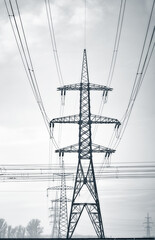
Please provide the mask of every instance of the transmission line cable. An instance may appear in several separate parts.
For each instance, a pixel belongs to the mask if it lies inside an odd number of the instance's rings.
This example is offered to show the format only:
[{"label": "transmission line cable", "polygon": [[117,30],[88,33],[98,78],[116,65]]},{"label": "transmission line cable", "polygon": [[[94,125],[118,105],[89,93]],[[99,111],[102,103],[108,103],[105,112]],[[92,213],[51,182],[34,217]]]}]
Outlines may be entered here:
[{"label": "transmission line cable", "polygon": [[[143,57],[146,44],[146,41],[148,37],[148,33],[152,17],[153,10],[154,8],[155,0],[154,0],[152,6],[147,27],[143,45],[138,66],[136,75],[133,86],[129,101],[126,112],[125,113],[121,121],[121,125],[120,129],[115,129],[112,135],[108,146],[110,148],[116,149],[118,146],[123,136],[129,120],[135,101],[141,86],[142,82],[143,81],[148,67],[153,53],[155,43],[152,45],[153,37],[154,37],[155,27],[154,27],[146,53],[145,57]],[[103,168],[104,163],[105,159],[102,164],[101,169]],[[143,64],[141,63],[142,61],[142,59],[144,59]],[[116,139],[114,133],[115,131],[116,137]],[[151,47],[151,45],[152,46],[152,50]],[[140,69],[141,67],[141,71]]]},{"label": "transmission line cable", "polygon": [[17,8],[20,21],[21,25],[24,38],[25,42],[28,55],[30,63],[32,73],[34,77],[35,86],[37,91],[36,91],[39,97],[39,99],[42,105],[42,107],[45,113],[45,115],[47,119],[48,122],[48,120],[47,115],[44,108],[43,103],[40,92],[36,78],[36,77],[33,66],[32,61],[30,54],[30,52],[28,46],[26,37],[22,21],[19,8],[17,0],[15,0]]},{"label": "transmission line cable", "polygon": [[[146,31],[142,48],[136,74],[130,97],[128,105],[124,115],[122,118],[121,123],[121,128],[115,131],[119,131],[118,133],[116,132],[116,140],[114,137],[109,146],[110,147],[117,148],[123,136],[129,120],[133,107],[134,104],[144,78],[149,64],[153,53],[154,48],[154,44],[152,47],[153,48],[151,50],[151,45],[153,40],[155,30],[155,26],[153,29],[153,31],[150,40],[145,57],[144,56],[144,51],[146,47],[146,43],[150,26],[151,21],[154,8],[155,0],[154,0],[152,6]],[[142,59],[144,59],[143,63],[142,64]],[[141,71],[140,69],[141,67]]]},{"label": "transmission line cable", "polygon": [[50,37],[52,45],[54,57],[55,62],[56,66],[57,74],[58,74],[58,78],[60,85],[60,86],[64,85],[63,76],[62,78],[62,73],[60,65],[60,62],[58,54],[56,40],[55,36],[53,20],[52,16],[52,12],[50,2],[50,0],[45,0],[45,4],[47,17],[49,30],[50,34]]},{"label": "transmission line cable", "polygon": [[[35,73],[33,68],[32,61],[31,59],[25,34],[21,18],[18,5],[17,0],[15,2],[17,7],[18,15],[19,17],[22,30],[22,32],[24,39],[24,44],[22,40],[22,39],[18,25],[15,15],[13,7],[11,0],[9,0],[10,7],[11,11],[12,14],[9,14],[9,9],[7,5],[6,0],[4,0],[5,2],[5,3],[9,17],[11,17],[12,15],[14,22],[14,27],[12,21],[10,22],[12,23],[11,25],[13,28],[13,33],[15,34],[15,38],[17,41],[18,45],[18,49],[20,49],[20,55],[24,54],[23,55],[22,61],[24,58],[28,72],[26,70],[26,73],[29,73],[29,79],[31,82],[31,84],[30,84],[37,102],[42,113],[46,126],[48,126],[47,114],[46,114],[42,101],[39,90],[38,85],[36,79]],[[27,53],[26,55],[25,49],[26,47]],[[24,45],[25,43],[25,47],[24,49]],[[15,30],[14,28],[15,25]],[[16,28],[16,33],[15,31]],[[27,57],[28,54],[28,59]],[[24,65],[25,67],[25,64]]]},{"label": "transmission line cable", "polygon": [[119,13],[117,25],[117,27],[115,39],[113,51],[110,67],[107,81],[107,86],[109,86],[110,87],[113,77],[115,67],[116,63],[116,62],[118,51],[120,40],[122,29],[123,22],[124,18],[125,9],[126,5],[126,0],[121,0],[120,8]]},{"label": "transmission line cable", "polygon": [[[42,99],[38,85],[36,78],[36,77],[33,66],[32,61],[30,54],[30,52],[28,46],[26,37],[22,21],[19,8],[17,0],[15,0],[16,5],[20,21],[21,26],[24,39],[26,48],[27,49],[28,59],[29,57],[30,66],[29,71],[32,72],[33,77],[32,79],[33,87],[35,91],[37,99],[37,102],[38,104],[44,119],[45,123],[47,127],[49,133],[49,120],[46,113],[43,103]],[[10,2],[11,4],[11,1]]]},{"label": "transmission line cable", "polygon": [[[44,107],[42,99],[38,85],[35,73],[33,66],[27,41],[21,16],[19,7],[18,2],[19,1],[15,0],[15,3],[17,11],[17,17],[15,14],[12,2],[11,0],[8,1],[8,4],[7,1],[8,0],[4,0],[4,1],[9,18],[11,26],[16,42],[22,61],[25,71],[31,87],[32,91],[37,102],[39,108],[41,112],[44,122],[49,133],[50,133],[49,124],[49,120],[47,116],[47,114]],[[53,143],[56,148],[58,147],[54,137],[53,138]],[[18,19],[17,18],[18,15]]]},{"label": "transmission line cable", "polygon": [[122,126],[119,134],[118,141],[115,143],[114,148],[117,148],[121,140],[127,126],[132,110],[137,96],[143,81],[152,56],[155,44],[155,42],[152,47],[151,49],[151,46],[155,30],[155,26],[152,33],[152,34],[147,51],[142,67],[140,72],[141,73],[137,72],[135,80],[136,81],[136,85],[134,81],[134,88],[131,94],[133,95],[130,98],[128,106],[126,111],[122,122]]},{"label": "transmission line cable", "polygon": [[[57,73],[60,86],[64,85],[64,81],[63,80],[61,68],[60,66],[60,62],[58,54],[56,41],[54,27],[52,15],[51,5],[49,0],[45,0],[46,13],[47,17],[48,24],[52,46],[54,57]],[[62,130],[62,126],[59,126],[58,137],[58,145],[56,146],[60,145],[61,134]],[[60,117],[62,117],[64,109],[65,108],[60,106]],[[64,99],[62,99],[62,103],[64,100]],[[54,143],[55,145],[55,140]],[[65,99],[65,95],[64,97]],[[63,95],[62,97],[63,98]],[[64,106],[64,103],[63,104]]]},{"label": "transmission line cable", "polygon": [[[139,70],[140,68],[143,55],[144,51],[147,38],[150,25],[151,21],[154,8],[155,0],[153,0],[153,2],[150,15],[147,27],[145,36],[143,45],[141,53],[139,62],[137,70],[137,74],[135,78],[134,84],[132,90],[132,91],[130,98],[130,102],[132,99],[132,97],[134,93],[135,89],[136,82],[137,78],[138,73],[139,75]],[[129,105],[128,106],[129,108]],[[128,108],[127,109],[128,111]]]},{"label": "transmission line cable", "polygon": [[[117,57],[119,46],[120,40],[122,29],[124,18],[126,4],[126,0],[121,0],[121,2],[119,10],[119,14],[117,24],[115,39],[114,44],[112,57],[110,67],[107,81],[106,86],[110,87],[110,86],[112,82],[113,77],[116,63]],[[104,105],[107,101],[107,97],[109,97],[105,94],[102,99],[100,105],[98,115],[101,115],[103,111]],[[97,124],[94,128],[93,135],[94,140],[98,129],[98,125]]]}]

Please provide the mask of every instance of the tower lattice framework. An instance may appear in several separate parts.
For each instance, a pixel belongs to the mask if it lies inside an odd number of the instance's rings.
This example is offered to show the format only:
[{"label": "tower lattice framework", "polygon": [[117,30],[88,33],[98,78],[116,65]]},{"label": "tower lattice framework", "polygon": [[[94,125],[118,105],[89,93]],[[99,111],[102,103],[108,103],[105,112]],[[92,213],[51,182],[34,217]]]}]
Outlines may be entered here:
[{"label": "tower lattice framework", "polygon": [[[92,153],[98,153],[102,152],[107,156],[116,151],[102,146],[97,144],[92,144],[91,124],[115,124],[115,127],[119,127],[120,123],[117,119],[91,114],[90,97],[90,90],[103,91],[103,95],[108,95],[106,94],[113,89],[102,85],[95,84],[91,84],[89,81],[87,58],[86,49],[84,49],[83,58],[81,78],[81,82],[78,84],[64,85],[63,87],[59,87],[57,91],[61,91],[61,95],[66,95],[66,91],[76,90],[80,90],[80,110],[79,114],[75,115],[58,118],[53,119],[50,123],[53,128],[55,123],[75,123],[79,124],[79,143],[56,150],[59,154],[63,154],[66,152],[78,152],[78,162],[76,175],[71,206],[69,221],[68,225],[67,238],[71,238],[74,232],[82,213],[85,208],[93,225],[93,226],[98,238],[104,238],[104,232],[99,199],[96,182],[93,162],[93,158]],[[91,196],[91,201],[84,202],[80,200],[80,193],[85,186],[87,191]]]},{"label": "tower lattice framework", "polygon": [[[66,183],[66,176],[64,162],[63,154],[60,154],[59,157],[59,161],[61,162],[60,171],[62,172],[58,173],[55,173],[56,176],[61,179],[61,185],[59,186],[48,187],[47,192],[50,190],[55,190],[60,191],[60,198],[57,198],[53,200],[51,200],[51,202],[56,204],[54,205],[58,207],[54,209],[60,210],[59,211],[59,213],[57,210],[57,219],[55,215],[53,215],[54,220],[53,221],[53,228],[52,232],[54,232],[54,236],[52,233],[52,236],[60,238],[65,238],[67,234],[68,222],[67,203],[68,202],[72,201],[71,200],[67,198],[66,190],[71,190],[74,188],[71,186],[67,186]],[[58,202],[59,204],[59,209],[58,206]],[[53,231],[54,229],[55,231]],[[56,230],[55,229],[56,227]]]}]

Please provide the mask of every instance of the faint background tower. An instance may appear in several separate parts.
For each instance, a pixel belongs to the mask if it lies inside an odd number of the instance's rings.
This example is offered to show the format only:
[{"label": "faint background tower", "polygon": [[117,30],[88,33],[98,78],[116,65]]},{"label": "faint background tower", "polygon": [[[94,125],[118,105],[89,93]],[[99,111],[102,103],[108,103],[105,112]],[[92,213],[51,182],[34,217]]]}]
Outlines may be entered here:
[{"label": "faint background tower", "polygon": [[146,237],[149,237],[147,238],[151,237],[151,236],[150,232],[152,231],[150,231],[152,227],[150,226],[154,223],[151,221],[151,217],[149,217],[149,213],[147,213],[147,217],[145,217],[146,221],[144,222],[146,230]]}]

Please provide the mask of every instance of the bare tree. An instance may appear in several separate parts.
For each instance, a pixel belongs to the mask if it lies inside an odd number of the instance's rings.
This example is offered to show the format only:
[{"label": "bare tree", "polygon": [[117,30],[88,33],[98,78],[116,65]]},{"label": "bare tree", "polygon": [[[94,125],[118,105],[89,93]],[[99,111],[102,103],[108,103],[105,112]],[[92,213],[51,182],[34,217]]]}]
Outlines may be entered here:
[{"label": "bare tree", "polygon": [[32,219],[28,224],[26,228],[28,236],[32,238],[36,238],[40,236],[43,231],[43,227],[40,226],[40,220],[38,219]]},{"label": "bare tree", "polygon": [[5,238],[7,229],[7,224],[5,220],[4,219],[0,219],[0,238]]},{"label": "bare tree", "polygon": [[10,224],[7,229],[7,238],[16,238],[16,233],[17,227],[13,228]]},{"label": "bare tree", "polygon": [[16,238],[24,238],[25,237],[25,233],[26,231],[25,227],[24,227],[20,225],[16,227]]},{"label": "bare tree", "polygon": [[7,235],[6,233],[7,238],[24,238],[25,236],[25,228],[22,226],[21,225],[17,226],[14,228],[10,225],[9,225],[7,229]]}]

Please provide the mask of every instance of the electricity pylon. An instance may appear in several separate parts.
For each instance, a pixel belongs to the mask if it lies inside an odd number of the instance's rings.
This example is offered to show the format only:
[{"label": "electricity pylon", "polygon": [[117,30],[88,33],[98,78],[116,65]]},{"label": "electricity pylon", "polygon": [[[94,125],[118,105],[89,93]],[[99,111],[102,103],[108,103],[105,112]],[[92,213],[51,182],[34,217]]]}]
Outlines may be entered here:
[{"label": "electricity pylon", "polygon": [[[56,232],[57,230],[57,236],[54,234],[55,237],[62,238],[66,238],[67,233],[68,221],[67,204],[67,202],[71,201],[68,198],[67,200],[66,190],[69,190],[74,189],[70,186],[66,186],[66,177],[64,163],[63,155],[62,154],[58,157],[60,157],[61,165],[61,169],[60,167],[61,173],[60,173],[55,174],[58,175],[61,179],[61,185],[59,186],[50,187],[46,190],[60,190],[60,198],[57,198],[54,200],[51,201],[56,203],[54,204],[57,206],[59,201],[60,205],[59,203],[59,213],[57,219],[57,223],[56,227],[53,227],[53,232],[55,231]],[[56,223],[55,222],[53,226],[54,226],[55,226]],[[54,214],[54,219],[56,218]],[[54,229],[57,227],[57,229],[56,230]]]},{"label": "electricity pylon", "polygon": [[61,185],[60,200],[60,211],[59,228],[59,233],[58,237],[61,238],[65,238],[67,233],[68,220],[67,205],[66,186],[67,188],[66,184],[65,171],[64,164],[64,160],[62,156],[62,168]]},{"label": "electricity pylon", "polygon": [[[103,91],[103,95],[107,95],[108,91],[112,91],[112,88],[107,87],[102,85],[94,84],[89,83],[89,77],[88,70],[86,49],[84,49],[83,58],[81,78],[81,82],[78,84],[65,85],[62,87],[60,87],[56,90],[61,91],[61,95],[65,95],[67,91],[76,90],[80,90],[80,111],[78,115],[75,115],[58,118],[53,119],[50,124],[53,128],[55,123],[75,123],[79,124],[79,143],[56,150],[59,154],[63,154],[66,152],[78,152],[78,163],[73,194],[71,206],[69,222],[68,227],[67,238],[71,238],[77,225],[82,213],[85,208],[93,225],[98,238],[104,238],[104,232],[101,213],[99,200],[94,170],[92,154],[94,152],[104,152],[106,156],[110,156],[111,153],[115,152],[115,150],[98,145],[92,143],[91,130],[91,124],[108,124],[112,123],[115,124],[115,127],[119,127],[120,123],[117,119],[109,118],[92,114],[90,110],[91,109],[90,102],[90,90]],[[80,201],[80,194],[85,186],[87,190],[91,197],[91,202],[86,201]]]},{"label": "electricity pylon", "polygon": [[149,213],[147,213],[147,217],[144,218],[146,218],[146,222],[143,223],[146,224],[146,228],[145,226],[146,230],[146,237],[148,237],[149,239],[150,235],[150,229],[152,228],[151,225],[151,224],[154,222],[150,221],[151,217],[149,217]]},{"label": "electricity pylon", "polygon": [[[52,206],[52,207],[51,207],[48,209],[52,212],[51,213],[49,217],[51,217],[51,223],[53,224],[52,231],[52,238],[57,238],[58,236],[58,226],[59,220],[58,209],[59,211],[58,206],[58,201],[54,200],[51,200]],[[54,203],[54,207],[53,207],[53,203]],[[56,195],[57,197],[57,192]]]}]

